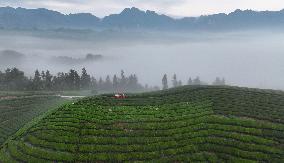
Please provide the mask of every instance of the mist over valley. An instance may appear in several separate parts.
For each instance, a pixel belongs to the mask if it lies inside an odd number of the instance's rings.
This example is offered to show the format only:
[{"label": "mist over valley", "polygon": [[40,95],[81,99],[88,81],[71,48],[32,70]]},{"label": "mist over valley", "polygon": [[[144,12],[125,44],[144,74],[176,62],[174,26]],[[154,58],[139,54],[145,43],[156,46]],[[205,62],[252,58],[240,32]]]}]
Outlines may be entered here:
[{"label": "mist over valley", "polygon": [[[282,85],[284,78],[281,74],[283,70],[284,38],[284,32],[280,30],[275,31],[263,30],[258,30],[223,32],[211,32],[205,31],[201,32],[160,32],[148,31],[137,32],[109,31],[98,32],[94,31],[90,31],[86,34],[77,29],[72,32],[63,30],[59,32],[53,30],[47,31],[36,31],[32,33],[25,31],[2,30],[0,37],[0,53],[1,63],[0,68],[3,70],[8,67],[18,67],[32,77],[35,69],[44,70],[50,70],[52,73],[65,72],[72,68],[79,71],[84,67],[93,75],[97,77],[118,74],[122,69],[127,73],[135,73],[140,77],[140,81],[145,84],[161,86],[161,76],[166,73],[172,76],[175,72],[180,80],[186,83],[189,77],[193,78],[198,76],[204,81],[210,83],[217,77],[224,77],[229,85],[233,85],[277,89],[284,89]],[[86,59],[87,54],[95,55],[93,59]],[[7,58],[9,54],[13,55]]]}]

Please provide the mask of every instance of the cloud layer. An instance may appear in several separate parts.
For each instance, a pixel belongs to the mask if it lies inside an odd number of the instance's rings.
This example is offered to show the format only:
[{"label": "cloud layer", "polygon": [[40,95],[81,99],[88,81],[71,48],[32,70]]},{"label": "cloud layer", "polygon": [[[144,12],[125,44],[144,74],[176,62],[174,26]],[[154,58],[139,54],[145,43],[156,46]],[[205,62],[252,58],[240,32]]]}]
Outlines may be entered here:
[{"label": "cloud layer", "polygon": [[223,12],[228,13],[233,11],[236,9],[242,9],[265,10],[280,10],[284,8],[284,0],[218,0],[0,0],[0,6],[24,7],[27,8],[46,8],[59,11],[67,14],[71,13],[88,12],[92,13],[97,16],[102,17],[108,15],[112,13],[118,13],[125,8],[134,6],[146,10],[154,10],[160,13],[175,16],[194,16],[210,14]]}]

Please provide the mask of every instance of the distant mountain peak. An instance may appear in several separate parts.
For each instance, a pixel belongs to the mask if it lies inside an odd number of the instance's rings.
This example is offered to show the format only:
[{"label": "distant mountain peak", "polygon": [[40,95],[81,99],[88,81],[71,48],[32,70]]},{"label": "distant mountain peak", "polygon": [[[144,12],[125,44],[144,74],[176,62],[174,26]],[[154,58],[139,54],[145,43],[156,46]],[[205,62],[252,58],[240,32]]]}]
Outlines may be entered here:
[{"label": "distant mountain peak", "polygon": [[156,11],[147,10],[145,11],[135,7],[131,7],[133,8],[126,8],[118,15],[160,15],[155,12]]},{"label": "distant mountain peak", "polygon": [[123,10],[129,11],[129,10],[133,12],[144,12],[138,8],[134,7],[130,7],[132,8],[126,8]]},{"label": "distant mountain peak", "polygon": [[131,7],[133,8],[126,8],[119,14],[122,15],[132,15],[141,14],[145,14],[145,12],[135,7]]}]

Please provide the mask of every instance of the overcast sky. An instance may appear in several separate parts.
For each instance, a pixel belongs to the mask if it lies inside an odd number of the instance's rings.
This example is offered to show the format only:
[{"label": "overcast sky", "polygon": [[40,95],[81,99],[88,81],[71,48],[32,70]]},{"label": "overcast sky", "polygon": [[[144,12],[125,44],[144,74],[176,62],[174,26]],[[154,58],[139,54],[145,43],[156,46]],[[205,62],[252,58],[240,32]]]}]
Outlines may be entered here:
[{"label": "overcast sky", "polygon": [[227,13],[234,11],[236,9],[242,9],[265,10],[279,10],[284,9],[284,0],[0,0],[0,6],[22,7],[29,8],[46,8],[59,11],[66,14],[73,13],[85,12],[89,12],[97,16],[102,17],[108,15],[112,13],[117,13],[121,12],[124,8],[131,7],[136,7],[144,10],[148,10],[147,9],[156,11],[159,13],[166,14],[172,16],[176,16],[180,17],[187,16],[196,16],[222,12]]}]

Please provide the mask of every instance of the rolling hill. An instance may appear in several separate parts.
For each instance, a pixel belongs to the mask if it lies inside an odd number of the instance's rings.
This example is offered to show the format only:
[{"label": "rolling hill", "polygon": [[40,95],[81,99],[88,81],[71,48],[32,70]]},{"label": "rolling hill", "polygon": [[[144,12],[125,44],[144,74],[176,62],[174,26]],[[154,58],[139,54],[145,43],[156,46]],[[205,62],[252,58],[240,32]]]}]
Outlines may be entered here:
[{"label": "rolling hill", "polygon": [[127,99],[114,99],[109,95],[85,98],[74,103],[63,106],[46,115],[36,123],[24,131],[19,132],[8,140],[1,148],[0,157],[0,162],[119,162],[124,161],[133,162],[137,161],[148,162],[246,162],[284,162],[284,93],[279,91],[220,86],[185,86],[174,89],[149,93],[129,95]]}]

